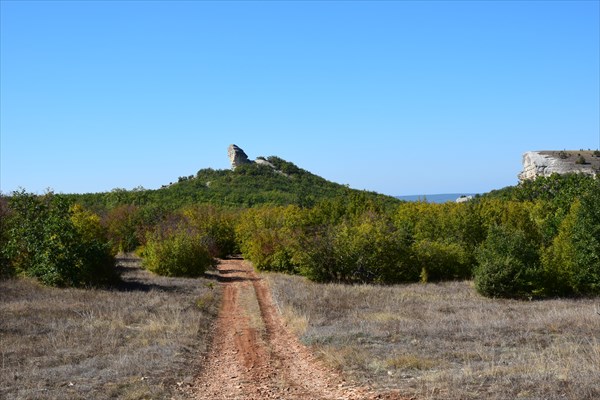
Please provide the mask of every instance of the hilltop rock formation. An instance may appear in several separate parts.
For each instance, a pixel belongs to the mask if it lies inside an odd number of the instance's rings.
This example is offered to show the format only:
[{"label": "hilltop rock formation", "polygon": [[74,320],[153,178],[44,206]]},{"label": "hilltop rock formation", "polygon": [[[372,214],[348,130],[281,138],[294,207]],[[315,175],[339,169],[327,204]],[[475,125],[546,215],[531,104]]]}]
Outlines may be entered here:
[{"label": "hilltop rock formation", "polygon": [[233,169],[240,165],[253,163],[253,161],[249,159],[245,152],[241,148],[234,144],[231,144],[228,148],[228,156],[230,160],[232,168]]},{"label": "hilltop rock formation", "polygon": [[240,165],[247,164],[253,164],[264,165],[269,167],[275,169],[274,165],[262,157],[259,157],[255,160],[249,159],[245,152],[238,146],[232,143],[228,148],[228,156],[230,160],[233,169]]},{"label": "hilltop rock formation", "polygon": [[596,175],[600,166],[600,159],[597,152],[587,151],[530,151],[523,154],[523,170],[518,176],[521,181],[533,179],[541,176],[548,177],[555,173],[559,174],[576,173],[581,173],[589,175]]}]

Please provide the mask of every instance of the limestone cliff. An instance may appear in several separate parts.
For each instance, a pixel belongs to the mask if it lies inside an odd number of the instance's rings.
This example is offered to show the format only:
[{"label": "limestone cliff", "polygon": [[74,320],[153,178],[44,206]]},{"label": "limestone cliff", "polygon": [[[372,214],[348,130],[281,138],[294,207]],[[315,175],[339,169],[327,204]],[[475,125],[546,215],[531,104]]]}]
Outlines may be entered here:
[{"label": "limestone cliff", "polygon": [[559,174],[576,173],[581,173],[589,175],[596,175],[600,168],[600,154],[596,151],[530,151],[523,154],[523,170],[518,176],[521,181],[525,180],[534,179],[541,176],[546,177],[550,176],[555,173]]}]

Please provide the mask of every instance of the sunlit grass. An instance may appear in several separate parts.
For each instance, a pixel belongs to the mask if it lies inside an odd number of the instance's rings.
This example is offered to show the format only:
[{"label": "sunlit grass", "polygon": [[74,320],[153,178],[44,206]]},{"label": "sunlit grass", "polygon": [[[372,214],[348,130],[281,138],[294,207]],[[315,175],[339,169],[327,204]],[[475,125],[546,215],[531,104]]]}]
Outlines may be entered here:
[{"label": "sunlit grass", "polygon": [[299,277],[274,274],[267,274],[275,299],[284,317],[293,327],[300,321],[307,321],[303,329],[292,329],[329,365],[342,371],[351,379],[383,389],[399,389],[403,393],[427,399],[600,399],[598,380],[600,373],[600,299],[556,299],[536,302],[488,299],[476,294],[471,282],[453,282],[438,284],[418,284],[391,286],[316,284]]},{"label": "sunlit grass", "polygon": [[0,398],[11,399],[119,398],[126,399],[170,398],[179,396],[176,384],[197,372],[200,356],[207,348],[209,326],[216,315],[221,296],[219,286],[206,279],[190,279],[158,277],[138,268],[136,260],[122,259],[124,283],[121,287],[111,290],[60,289],[45,287],[29,279],[0,281]]}]

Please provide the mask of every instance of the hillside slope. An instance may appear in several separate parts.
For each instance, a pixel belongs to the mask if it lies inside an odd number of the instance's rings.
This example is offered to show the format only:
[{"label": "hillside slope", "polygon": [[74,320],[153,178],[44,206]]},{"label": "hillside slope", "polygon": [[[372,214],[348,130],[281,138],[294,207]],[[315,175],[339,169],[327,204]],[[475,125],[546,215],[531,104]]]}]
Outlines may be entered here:
[{"label": "hillside slope", "polygon": [[80,203],[93,208],[112,208],[119,205],[127,204],[144,205],[153,204],[170,209],[174,209],[184,205],[204,203],[234,207],[250,207],[263,204],[280,205],[296,204],[303,207],[312,205],[325,199],[358,194],[389,204],[395,204],[400,201],[393,197],[370,192],[355,190],[343,185],[326,180],[276,156],[265,158],[273,166],[257,163],[241,165],[232,170],[216,170],[209,168],[199,170],[196,175],[180,177],[177,183],[173,183],[156,190],[139,189],[130,191],[119,189],[104,193],[72,195]]}]

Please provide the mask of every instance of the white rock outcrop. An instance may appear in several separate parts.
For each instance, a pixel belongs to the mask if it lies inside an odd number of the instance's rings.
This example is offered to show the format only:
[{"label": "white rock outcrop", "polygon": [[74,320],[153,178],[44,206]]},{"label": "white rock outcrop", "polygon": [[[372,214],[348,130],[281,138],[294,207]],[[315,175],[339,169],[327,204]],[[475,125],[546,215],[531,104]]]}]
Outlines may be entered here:
[{"label": "white rock outcrop", "polygon": [[266,160],[264,159],[258,158],[253,162],[260,165],[264,165],[269,167],[275,169],[275,167],[273,164]]},{"label": "white rock outcrop", "polygon": [[250,164],[254,161],[249,160],[248,156],[246,154],[241,148],[234,144],[231,144],[228,148],[228,156],[230,160],[232,168],[233,169],[240,165],[245,164]]},{"label": "white rock outcrop", "polygon": [[462,195],[456,199],[455,202],[458,203],[465,203],[470,201],[474,198],[473,197],[472,195]]},{"label": "white rock outcrop", "polygon": [[591,164],[578,164],[570,159],[562,159],[548,152],[534,151],[530,151],[523,154],[523,169],[518,176],[521,181],[534,179],[541,176],[548,177],[555,173],[559,174],[576,173],[581,173],[591,175],[597,175]]},{"label": "white rock outcrop", "polygon": [[244,164],[255,164],[260,165],[267,166],[275,170],[276,169],[274,165],[263,157],[259,157],[255,160],[249,159],[245,152],[238,146],[232,143],[228,148],[228,157],[229,157],[232,169]]}]

